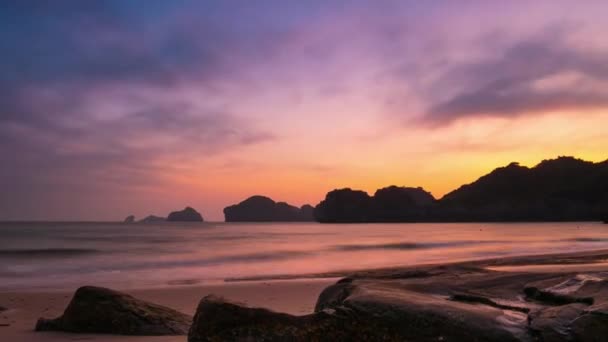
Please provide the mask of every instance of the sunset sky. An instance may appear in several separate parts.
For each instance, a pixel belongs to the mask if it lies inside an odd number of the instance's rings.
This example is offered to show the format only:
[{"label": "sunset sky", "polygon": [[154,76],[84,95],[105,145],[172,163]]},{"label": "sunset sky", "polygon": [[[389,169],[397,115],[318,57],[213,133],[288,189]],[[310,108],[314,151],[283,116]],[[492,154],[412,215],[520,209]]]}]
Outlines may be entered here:
[{"label": "sunset sky", "polygon": [[608,159],[608,1],[231,1],[145,0],[95,1],[65,0],[43,1],[21,0],[1,2],[0,16],[0,220],[121,220],[127,215],[162,215],[190,204],[210,220],[223,220],[222,208],[257,193],[297,205],[318,203],[330,189],[348,187],[370,191],[388,185],[421,186],[437,197],[515,160],[531,167],[544,159],[566,154],[593,161]]}]

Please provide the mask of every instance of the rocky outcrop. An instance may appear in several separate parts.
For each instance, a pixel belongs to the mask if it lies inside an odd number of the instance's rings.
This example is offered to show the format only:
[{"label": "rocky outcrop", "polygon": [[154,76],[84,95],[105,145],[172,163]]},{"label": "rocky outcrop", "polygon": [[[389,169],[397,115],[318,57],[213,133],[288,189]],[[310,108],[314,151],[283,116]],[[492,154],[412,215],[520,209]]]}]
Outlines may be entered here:
[{"label": "rocky outcrop", "polygon": [[351,341],[355,340],[380,341],[602,341],[608,332],[608,283],[601,274],[505,272],[488,270],[472,263],[456,265],[365,272],[348,277],[325,289],[319,296],[314,313],[302,316],[294,316],[258,308],[251,308],[211,296],[205,297],[200,302],[189,333],[188,342],[232,340],[230,341]]},{"label": "rocky outcrop", "polygon": [[561,157],[553,160],[546,160],[534,167],[530,168],[514,163],[497,169],[473,182],[447,194],[437,201],[427,192],[420,188],[406,188],[392,186],[378,190],[373,197],[362,191],[342,189],[329,192],[326,197],[315,209],[315,220],[322,222],[378,222],[497,221],[597,221],[603,219],[608,209],[608,161],[597,163],[588,162],[570,157]]},{"label": "rocky outcrop", "polygon": [[314,211],[315,219],[320,222],[410,222],[424,221],[432,218],[432,210],[436,201],[432,195],[421,188],[415,188],[391,186],[376,191],[375,196],[370,196],[365,192],[348,188],[331,191],[322,202],[318,204]]},{"label": "rocky outcrop", "polygon": [[167,221],[167,219],[166,218],[153,215],[150,215],[138,221],[140,223],[158,223]]},{"label": "rocky outcrop", "polygon": [[172,309],[140,300],[126,294],[100,287],[85,286],[78,289],[62,316],[55,319],[39,319],[35,327],[35,331],[61,331],[79,333],[99,333],[129,335],[183,335],[187,334],[191,321],[191,317]]},{"label": "rocky outcrop", "polygon": [[123,223],[134,223],[135,221],[135,217],[134,215],[130,215],[128,216],[124,219]]},{"label": "rocky outcrop", "polygon": [[167,221],[176,222],[202,222],[204,217],[194,209],[190,207],[187,207],[180,211],[175,211],[170,213],[167,218]]},{"label": "rocky outcrop", "polygon": [[301,208],[296,207],[284,202],[276,202],[268,197],[256,195],[248,198],[240,203],[224,208],[225,222],[283,222],[306,221],[313,221],[313,217],[312,213],[313,209],[310,205],[305,205]]}]

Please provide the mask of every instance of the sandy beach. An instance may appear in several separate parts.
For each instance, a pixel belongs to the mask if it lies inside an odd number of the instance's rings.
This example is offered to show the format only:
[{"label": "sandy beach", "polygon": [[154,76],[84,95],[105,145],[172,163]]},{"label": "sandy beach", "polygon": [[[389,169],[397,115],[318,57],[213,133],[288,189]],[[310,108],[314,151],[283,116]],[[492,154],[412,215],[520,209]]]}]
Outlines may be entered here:
[{"label": "sandy beach", "polygon": [[[172,286],[161,288],[125,290],[125,292],[141,299],[169,307],[188,314],[193,314],[200,299],[207,295],[212,294],[252,307],[259,307],[300,316],[313,313],[315,304],[320,293],[327,287],[337,282],[339,273],[307,275],[316,279],[233,281],[214,285],[194,286]],[[101,341],[186,341],[186,336],[135,337],[92,334],[78,334],[47,332],[34,332],[35,323],[39,317],[51,318],[59,316],[63,311],[73,295],[73,291],[12,291],[0,293],[0,306],[8,309],[0,313],[0,335],[3,341],[76,341],[80,340]],[[595,274],[608,271],[608,265],[605,261],[608,257],[608,250],[544,255],[520,256],[508,258],[480,260],[450,264],[447,266],[468,267],[478,267],[501,272],[515,272],[512,274],[539,273],[549,273],[557,275],[573,275],[583,272],[591,272]],[[358,278],[392,278],[391,274],[402,274],[416,270],[430,269],[444,266],[434,265],[421,265],[415,266],[354,271],[351,276]]]},{"label": "sandy beach", "polygon": [[[138,298],[173,308],[184,313],[193,314],[200,299],[209,294],[215,294],[237,302],[252,306],[267,308],[273,310],[298,315],[312,313],[318,295],[323,289],[336,281],[336,279],[320,279],[316,280],[291,280],[247,282],[237,282],[206,286],[179,286],[163,288],[130,290],[126,292]],[[33,292],[29,291],[21,292],[0,292],[0,306],[9,309],[0,313],[0,340],[14,342],[51,341],[149,341],[154,342],[185,341],[187,336],[176,336],[140,337],[44,332],[37,332],[33,330],[37,319],[41,317],[52,318],[59,316],[68,304],[74,291]]]}]

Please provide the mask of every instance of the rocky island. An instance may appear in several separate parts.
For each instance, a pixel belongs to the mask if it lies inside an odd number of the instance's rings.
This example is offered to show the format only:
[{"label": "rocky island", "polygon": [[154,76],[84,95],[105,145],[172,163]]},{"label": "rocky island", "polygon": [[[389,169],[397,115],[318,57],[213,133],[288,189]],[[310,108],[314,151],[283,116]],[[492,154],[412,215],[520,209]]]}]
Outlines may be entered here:
[{"label": "rocky island", "polygon": [[308,221],[313,221],[313,207],[309,205],[305,205],[300,208],[296,207],[284,202],[276,202],[270,198],[263,196],[257,195],[248,198],[237,204],[224,208],[225,222],[285,222]]},{"label": "rocky island", "polygon": [[141,223],[155,223],[164,222],[168,220],[164,217],[161,217],[153,215],[150,215],[136,222]]},{"label": "rocky island", "polygon": [[187,207],[180,211],[175,211],[170,213],[167,218],[167,221],[172,222],[204,222],[202,215],[194,209],[190,207]]},{"label": "rocky island", "polygon": [[128,223],[128,224],[136,222],[135,221],[135,217],[134,215],[130,215],[126,217],[123,221],[123,223]]}]

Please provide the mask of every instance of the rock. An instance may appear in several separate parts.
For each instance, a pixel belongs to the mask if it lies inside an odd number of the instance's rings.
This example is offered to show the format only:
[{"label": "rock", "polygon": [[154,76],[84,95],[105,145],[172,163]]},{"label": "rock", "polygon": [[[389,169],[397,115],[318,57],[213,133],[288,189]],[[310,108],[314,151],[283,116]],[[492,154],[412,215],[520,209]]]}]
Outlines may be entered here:
[{"label": "rock", "polygon": [[582,304],[569,304],[567,305],[544,308],[530,315],[530,324],[529,328],[533,336],[542,341],[568,341],[571,337],[571,323],[577,319],[582,313],[586,306]]},{"label": "rock", "polygon": [[250,308],[212,296],[204,297],[199,304],[188,338],[188,342],[213,341],[354,341],[566,341],[603,341],[608,333],[608,283],[597,274],[574,275],[566,273],[545,273],[488,271],[477,263],[436,266],[359,272],[327,288],[319,295],[314,314],[295,316],[259,308]]},{"label": "rock", "polygon": [[539,289],[535,287],[527,287],[523,289],[527,298],[543,302],[549,305],[563,305],[575,303],[581,303],[589,305],[593,305],[594,299],[591,297],[574,297],[567,295]]},{"label": "rock", "polygon": [[8,309],[2,306],[0,306],[0,312],[8,310]]},{"label": "rock", "polygon": [[187,207],[181,211],[175,211],[170,213],[167,218],[167,221],[180,222],[202,222],[203,218],[200,213],[199,213],[194,209],[190,207]]},{"label": "rock", "polygon": [[308,205],[301,208],[296,207],[284,202],[276,202],[268,197],[256,195],[248,198],[240,203],[224,208],[225,222],[284,222],[307,221],[313,221],[312,207]]},{"label": "rock", "polygon": [[128,216],[124,219],[123,223],[134,223],[135,221],[135,217],[134,215],[130,215]]},{"label": "rock", "polygon": [[129,335],[183,335],[187,334],[191,321],[191,317],[187,315],[166,307],[143,301],[126,294],[105,288],[86,286],[78,289],[62,316],[55,319],[39,319],[35,327],[35,331],[61,331],[79,333],[99,333]]},{"label": "rock", "polygon": [[572,333],[576,340],[582,341],[597,342],[604,341],[608,335],[608,303],[603,303],[603,304],[590,307],[585,310],[582,315],[573,322],[572,323]]},{"label": "rock", "polygon": [[140,223],[158,223],[167,221],[167,219],[166,218],[153,215],[150,215],[138,221]]}]

